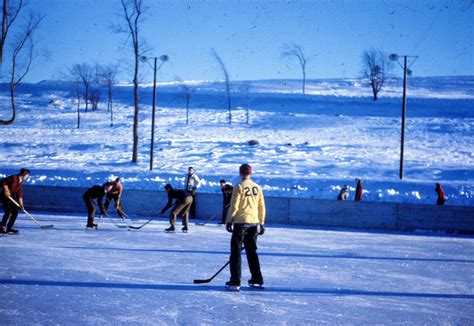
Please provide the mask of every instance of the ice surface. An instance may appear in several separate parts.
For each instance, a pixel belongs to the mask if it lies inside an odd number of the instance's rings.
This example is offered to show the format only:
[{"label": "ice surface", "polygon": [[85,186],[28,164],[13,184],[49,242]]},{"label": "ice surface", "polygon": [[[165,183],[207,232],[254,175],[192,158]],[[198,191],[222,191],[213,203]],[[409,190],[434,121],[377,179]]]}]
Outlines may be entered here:
[{"label": "ice surface", "polygon": [[[85,216],[32,213],[42,223],[55,225],[55,229],[40,229],[21,213],[17,225],[21,235],[0,237],[0,313],[2,325],[49,324],[76,325],[108,324],[115,325],[137,324],[150,325],[207,325],[236,324],[240,325],[387,324],[420,325],[474,325],[472,310],[474,302],[474,238],[431,233],[409,234],[272,226],[268,226],[265,235],[259,238],[259,251],[266,291],[258,291],[243,287],[240,293],[226,292],[223,285],[230,275],[227,268],[209,284],[195,285],[192,280],[209,278],[228,260],[230,234],[220,225],[197,226],[191,223],[189,233],[166,234],[162,231],[168,224],[163,220],[153,222],[139,230],[128,231],[115,226],[106,218],[97,231],[85,231]],[[250,276],[243,256],[243,282]],[[146,220],[132,220],[136,226]]]}]

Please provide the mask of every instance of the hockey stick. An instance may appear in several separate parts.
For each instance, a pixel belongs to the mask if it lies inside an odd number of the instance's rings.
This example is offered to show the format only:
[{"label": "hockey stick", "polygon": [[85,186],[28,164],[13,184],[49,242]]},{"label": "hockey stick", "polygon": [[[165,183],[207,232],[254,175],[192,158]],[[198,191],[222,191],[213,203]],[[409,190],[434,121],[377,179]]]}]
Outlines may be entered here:
[{"label": "hockey stick", "polygon": [[[195,225],[203,226],[214,219],[214,218],[218,216],[220,214],[216,214],[214,215],[206,221],[203,223],[195,223]],[[225,210],[226,209],[230,206],[230,203],[226,205],[226,207],[225,205],[223,209]]]},{"label": "hockey stick", "polygon": [[203,226],[209,222],[215,219],[219,214],[216,214],[214,215],[210,218],[204,222],[202,223],[195,223],[195,225],[202,226]]},{"label": "hockey stick", "polygon": [[[212,281],[216,276],[230,264],[230,259],[226,264],[221,267],[213,276],[207,279],[197,279],[193,280],[193,283],[198,284],[208,283]],[[245,248],[246,247],[242,247],[241,251],[243,251]]]},{"label": "hockey stick", "polygon": [[[116,220],[114,219],[107,213],[103,214],[108,217],[115,226],[119,228],[126,228],[128,227],[128,223],[126,221],[127,225],[121,225],[114,221]],[[124,219],[123,221],[125,221]]]},{"label": "hockey stick", "polygon": [[230,259],[226,264],[221,267],[213,276],[207,279],[197,279],[193,280],[194,285],[195,284],[199,284],[208,283],[212,281],[216,276],[230,264]]},{"label": "hockey stick", "polygon": [[140,229],[146,225],[153,221],[157,218],[166,214],[160,214],[150,219],[144,223],[142,225],[138,226],[129,225],[128,228],[131,229]]},{"label": "hockey stick", "polygon": [[[22,211],[35,223],[42,228],[52,228],[55,226],[51,224],[49,225],[43,225],[38,222],[34,217],[23,208]],[[21,209],[21,207],[12,197],[8,197],[17,207]]]}]

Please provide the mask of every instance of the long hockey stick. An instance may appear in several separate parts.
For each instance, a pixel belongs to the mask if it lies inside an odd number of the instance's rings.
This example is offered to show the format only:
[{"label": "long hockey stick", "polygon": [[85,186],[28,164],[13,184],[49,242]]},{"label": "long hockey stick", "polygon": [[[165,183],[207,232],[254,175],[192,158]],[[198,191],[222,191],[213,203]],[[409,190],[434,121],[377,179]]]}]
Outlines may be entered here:
[{"label": "long hockey stick", "polygon": [[128,223],[126,221],[127,225],[121,225],[116,222],[115,223],[115,219],[111,217],[108,213],[103,214],[108,217],[115,226],[119,228],[126,228],[128,227]]},{"label": "long hockey stick", "polygon": [[153,217],[144,223],[142,225],[138,226],[129,225],[128,228],[131,229],[140,229],[146,225],[153,221],[157,218],[166,214],[160,214],[158,215],[154,217]]},{"label": "long hockey stick", "polygon": [[[214,215],[203,223],[195,223],[195,225],[203,226],[211,221],[216,218],[219,214],[219,213]],[[228,208],[230,205],[230,203],[225,206],[224,205],[224,210]]]},{"label": "long hockey stick", "polygon": [[198,284],[208,283],[212,281],[216,276],[230,264],[230,259],[226,264],[221,267],[213,276],[207,279],[197,279],[193,280],[193,283]]},{"label": "long hockey stick", "polygon": [[[208,283],[212,281],[216,276],[230,264],[230,260],[220,268],[214,275],[207,279],[197,279],[193,280],[194,285],[195,284],[199,284]],[[241,251],[245,250],[245,247],[242,247]],[[259,235],[260,234],[257,234],[257,238]]]},{"label": "long hockey stick", "polygon": [[195,223],[195,225],[202,226],[203,226],[209,222],[215,219],[219,214],[216,214],[214,215],[210,218],[204,222],[202,223]]},{"label": "long hockey stick", "polygon": [[[22,211],[35,223],[42,228],[52,228],[55,226],[51,224],[49,225],[43,225],[38,222],[34,217],[23,208]],[[8,197],[17,207],[21,209],[21,207],[12,197]]]}]

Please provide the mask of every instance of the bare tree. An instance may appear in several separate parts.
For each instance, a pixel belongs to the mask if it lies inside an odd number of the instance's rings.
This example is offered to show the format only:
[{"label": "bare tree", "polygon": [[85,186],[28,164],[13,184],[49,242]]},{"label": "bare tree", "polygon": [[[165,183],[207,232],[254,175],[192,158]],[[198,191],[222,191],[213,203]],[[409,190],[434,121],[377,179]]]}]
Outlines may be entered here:
[{"label": "bare tree", "polygon": [[213,58],[217,61],[220,67],[225,78],[225,82],[227,98],[227,103],[229,115],[229,124],[233,123],[232,122],[231,98],[230,95],[230,86],[229,75],[227,70],[222,59],[221,58],[215,50],[216,49],[212,49],[212,54]]},{"label": "bare tree", "polygon": [[97,111],[101,96],[101,93],[99,88],[92,88],[90,92],[90,97],[92,109],[92,111]]},{"label": "bare tree", "polygon": [[38,16],[30,14],[26,27],[18,35],[15,43],[14,44],[11,62],[10,83],[9,81],[12,112],[12,118],[8,120],[0,120],[0,125],[8,125],[13,123],[16,118],[16,108],[15,91],[29,72],[31,68],[34,58],[33,52],[34,46],[33,34],[37,29],[39,25],[44,18],[44,16]]},{"label": "bare tree", "polygon": [[77,102],[77,127],[79,130],[80,126],[80,101],[82,93],[81,86],[81,81],[79,78],[75,78],[74,82],[73,80],[74,86]]},{"label": "bare tree", "polygon": [[190,86],[186,84],[183,80],[178,77],[174,78],[178,81],[180,89],[181,89],[182,93],[179,97],[184,98],[186,102],[186,125],[190,124],[189,123],[189,104],[192,97],[193,91]]},{"label": "bare tree", "polygon": [[143,16],[145,9],[143,4],[144,0],[120,0],[121,2],[123,12],[121,16],[124,20],[125,26],[113,26],[115,32],[122,33],[126,33],[131,40],[134,57],[134,71],[133,75],[134,93],[134,111],[133,134],[132,162],[138,162],[138,140],[139,92],[138,86],[139,82],[139,63],[141,44],[140,33],[140,28],[143,21]]},{"label": "bare tree", "polygon": [[62,74],[65,79],[71,82],[74,88],[74,93],[76,98],[77,114],[77,126],[78,130],[80,128],[81,120],[80,111],[81,97],[83,96],[83,92],[82,87],[83,83],[81,77],[77,74],[76,69],[74,69],[75,65],[73,66],[72,66],[68,69],[66,69],[66,72]]},{"label": "bare tree", "polygon": [[118,66],[113,64],[109,64],[109,65],[102,66],[100,70],[100,76],[102,81],[105,85],[107,89],[107,112],[110,112],[111,126],[113,125],[113,86],[116,82],[116,78],[118,70]]},{"label": "bare tree", "polygon": [[90,101],[89,97],[90,93],[90,89],[95,77],[94,75],[94,71],[91,65],[85,63],[81,64],[77,64],[73,65],[69,72],[74,81],[77,77],[82,83],[84,88],[83,93],[85,104],[85,112],[89,111],[88,110],[88,105]]},{"label": "bare tree", "polygon": [[16,4],[9,0],[3,0],[2,9],[2,32],[0,42],[0,66],[3,62],[4,46],[10,29],[21,11],[25,5],[23,0],[19,0]]},{"label": "bare tree", "polygon": [[295,43],[284,43],[283,48],[281,53],[281,57],[285,59],[296,59],[300,65],[302,72],[302,93],[305,94],[306,78],[306,68],[308,61],[311,59],[305,55],[301,46]]},{"label": "bare tree", "polygon": [[246,124],[249,125],[250,125],[250,89],[252,88],[252,84],[250,82],[246,84],[244,88],[244,92],[246,95]]},{"label": "bare tree", "polygon": [[373,95],[373,99],[375,102],[378,98],[378,94],[387,78],[388,74],[392,67],[392,63],[388,58],[387,54],[381,51],[377,50],[365,50],[362,56],[363,76],[367,80],[369,84],[372,89]]}]

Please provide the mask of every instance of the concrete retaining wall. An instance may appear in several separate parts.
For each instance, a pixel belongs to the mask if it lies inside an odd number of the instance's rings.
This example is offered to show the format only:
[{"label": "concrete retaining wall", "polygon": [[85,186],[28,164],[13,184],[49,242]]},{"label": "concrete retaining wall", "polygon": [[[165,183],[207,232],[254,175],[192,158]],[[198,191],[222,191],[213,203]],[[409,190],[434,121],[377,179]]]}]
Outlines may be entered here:
[{"label": "concrete retaining wall", "polygon": [[[465,232],[474,233],[474,207],[466,206],[445,206],[373,202],[362,202],[272,197],[265,197],[267,212],[267,219],[265,223],[331,227],[374,229],[403,230],[423,229]],[[86,209],[81,195],[87,190],[83,188],[74,188],[39,186],[25,186],[25,204],[27,208],[32,210],[64,212],[85,212]],[[168,200],[164,191],[152,191],[130,190],[125,189],[123,196],[123,205],[126,212],[130,215],[149,216],[157,214],[165,205]],[[199,193],[197,199],[197,214],[200,219],[205,219],[217,214],[216,221],[220,219],[222,208],[222,195]]]}]

